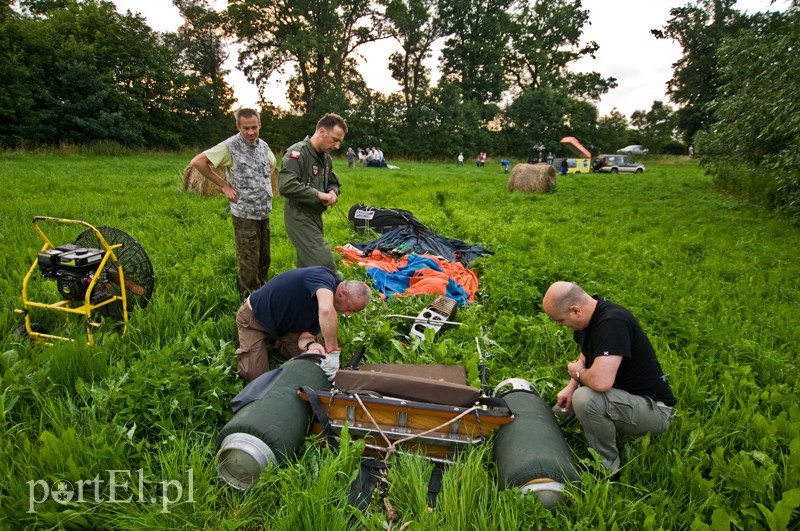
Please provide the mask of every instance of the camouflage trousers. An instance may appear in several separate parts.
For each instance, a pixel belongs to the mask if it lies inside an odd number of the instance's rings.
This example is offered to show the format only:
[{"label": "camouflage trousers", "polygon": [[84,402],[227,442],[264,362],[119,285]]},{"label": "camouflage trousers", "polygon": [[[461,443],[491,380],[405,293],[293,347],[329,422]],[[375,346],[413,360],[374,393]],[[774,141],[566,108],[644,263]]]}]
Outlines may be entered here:
[{"label": "camouflage trousers", "polygon": [[270,263],[270,233],[269,220],[253,220],[232,216],[238,267],[238,287],[240,294],[243,299],[267,282]]}]

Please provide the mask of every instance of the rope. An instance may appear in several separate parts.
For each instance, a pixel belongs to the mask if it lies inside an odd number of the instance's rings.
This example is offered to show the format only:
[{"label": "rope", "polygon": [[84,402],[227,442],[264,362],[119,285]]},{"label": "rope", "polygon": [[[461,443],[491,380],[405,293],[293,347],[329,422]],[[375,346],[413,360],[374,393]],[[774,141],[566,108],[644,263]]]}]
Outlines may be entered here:
[{"label": "rope", "polygon": [[[385,452],[384,460],[387,460],[390,456],[396,452],[399,445],[412,440],[440,430],[470,414],[475,412],[476,420],[482,438],[483,432],[479,416],[477,412],[483,408],[477,405],[465,410],[455,417],[439,425],[424,432],[406,437],[392,443],[371,414],[359,395],[356,393],[352,395],[356,400],[375,428],[387,444]],[[385,477],[380,482],[380,489],[383,500],[384,507],[387,514],[388,527],[387,531],[392,531],[394,525],[398,520],[398,515],[391,502],[388,495],[388,486]],[[402,524],[398,531],[404,531],[415,521],[411,520]],[[339,391],[334,389],[329,404],[329,408],[333,401],[333,395]]]},{"label": "rope", "polygon": [[370,420],[383,438],[387,444],[387,452],[386,456],[384,460],[396,450],[388,450],[393,446],[391,442],[382,430],[362,401],[359,395],[355,394],[354,396],[361,407]]},{"label": "rope", "polygon": [[[354,396],[364,412],[370,420],[387,445],[386,451],[384,459],[386,459],[397,451],[397,446],[404,443],[440,430],[457,421],[469,414],[475,413],[478,424],[480,428],[480,419],[477,411],[482,409],[478,406],[474,406],[464,411],[455,417],[447,421],[440,425],[418,434],[411,435],[407,437],[398,440],[393,443],[391,442],[378,424],[362,401],[358,394],[352,396]],[[482,436],[482,427],[480,430]]]}]

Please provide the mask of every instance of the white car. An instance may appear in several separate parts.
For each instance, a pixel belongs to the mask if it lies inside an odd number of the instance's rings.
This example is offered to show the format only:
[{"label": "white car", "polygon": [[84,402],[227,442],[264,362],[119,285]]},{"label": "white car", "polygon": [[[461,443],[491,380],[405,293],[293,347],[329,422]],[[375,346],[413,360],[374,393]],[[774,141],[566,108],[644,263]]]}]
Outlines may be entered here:
[{"label": "white car", "polygon": [[649,150],[645,148],[641,145],[630,145],[618,150],[618,153],[624,154],[632,156],[646,156],[649,152]]}]

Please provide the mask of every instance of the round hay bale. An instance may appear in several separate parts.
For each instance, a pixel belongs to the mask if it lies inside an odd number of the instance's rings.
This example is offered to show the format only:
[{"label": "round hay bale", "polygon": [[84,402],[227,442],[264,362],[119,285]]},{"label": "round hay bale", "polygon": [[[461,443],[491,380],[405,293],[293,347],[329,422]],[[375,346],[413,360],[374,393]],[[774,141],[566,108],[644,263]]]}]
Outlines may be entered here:
[{"label": "round hay bale", "polygon": [[[219,187],[204,176],[190,164],[183,170],[183,182],[182,189],[185,191],[197,191],[202,197],[217,196],[222,195],[222,191]],[[271,171],[271,186],[273,197],[279,197],[278,185],[277,168],[273,167]],[[227,181],[227,171],[221,172],[215,169],[215,172]]]},{"label": "round hay bale", "polygon": [[[206,197],[223,195],[221,188],[204,176],[190,164],[185,169],[183,173],[183,184],[182,189],[185,191],[194,191],[199,193],[201,197]],[[227,179],[227,173],[224,171],[221,172],[215,169],[215,172],[225,180]]]},{"label": "round hay bale", "polygon": [[554,168],[550,165],[545,163],[529,164],[522,163],[516,165],[511,172],[507,187],[509,192],[514,191],[518,191],[528,193],[542,194],[554,191],[556,187],[556,174]]}]

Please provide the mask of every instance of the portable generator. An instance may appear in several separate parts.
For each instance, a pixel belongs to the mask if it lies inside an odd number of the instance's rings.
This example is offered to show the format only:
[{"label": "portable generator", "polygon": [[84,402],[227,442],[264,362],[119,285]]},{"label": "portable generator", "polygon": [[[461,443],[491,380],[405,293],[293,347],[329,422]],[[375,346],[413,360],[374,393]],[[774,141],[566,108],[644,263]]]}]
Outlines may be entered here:
[{"label": "portable generator", "polygon": [[[150,259],[140,244],[125,232],[111,227],[95,227],[83,221],[42,216],[33,218],[33,227],[44,243],[23,280],[22,291],[23,308],[15,311],[24,315],[24,327],[19,327],[36,341],[49,345],[49,339],[73,341],[69,338],[45,333],[39,325],[31,322],[30,313],[31,309],[43,309],[85,316],[86,323],[87,342],[90,346],[94,344],[93,330],[101,325],[93,316],[95,313],[121,320],[123,336],[127,328],[128,314],[136,307],[145,307],[151,298],[154,286],[154,275]],[[29,284],[37,268],[41,279],[55,280],[58,293],[64,299],[56,302],[37,302],[29,299]],[[41,228],[41,222],[78,225],[85,228],[72,243],[55,246]]]}]

